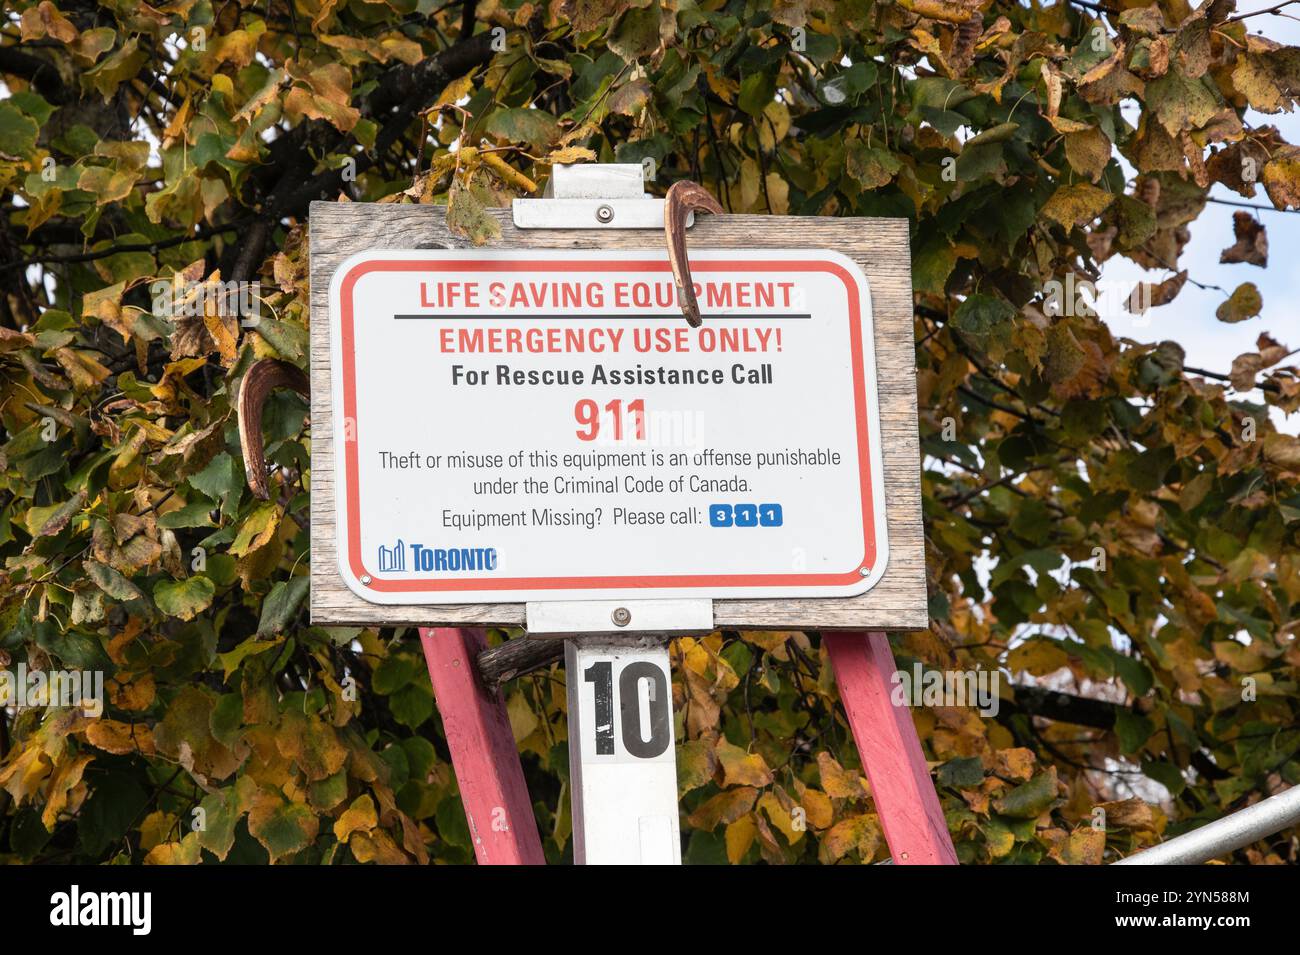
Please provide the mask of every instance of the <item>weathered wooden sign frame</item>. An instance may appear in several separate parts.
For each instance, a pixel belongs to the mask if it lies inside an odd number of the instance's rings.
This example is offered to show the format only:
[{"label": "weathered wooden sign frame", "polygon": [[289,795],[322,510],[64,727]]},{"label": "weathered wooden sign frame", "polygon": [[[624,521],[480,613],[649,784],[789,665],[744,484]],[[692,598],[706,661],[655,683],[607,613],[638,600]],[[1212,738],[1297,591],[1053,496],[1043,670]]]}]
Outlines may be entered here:
[{"label": "weathered wooden sign frame", "polygon": [[[692,249],[831,249],[853,258],[868,278],[872,300],[890,560],[882,579],[867,593],[849,598],[714,600],[714,627],[753,629],[924,629],[928,623],[921,507],[908,228],[906,220],[728,215],[699,217],[689,234]],[[317,202],[311,206],[311,386],[312,398],[311,617],[320,625],[524,626],[526,604],[382,605],[368,602],[347,589],[338,572],[328,302],[329,279],[348,256],[361,250],[467,248],[469,243],[448,231],[444,209],[438,206]],[[662,250],[662,233],[640,229],[517,229],[509,210],[491,210],[501,227],[502,237],[493,247],[520,249]],[[456,408],[430,409],[431,414],[456,414]]]},{"label": "weathered wooden sign frame", "polygon": [[[526,626],[541,638],[565,637],[575,862],[680,863],[674,736],[666,684],[671,681],[666,636],[720,629],[820,629],[852,729],[895,863],[955,863],[956,856],[909,711],[892,703],[891,682],[894,661],[886,631],[924,629],[928,623],[921,505],[908,229],[906,220],[710,215],[695,223],[690,246],[706,250],[832,250],[856,262],[870,286],[888,553],[887,570],[871,589],[855,597],[638,601],[612,594],[637,612],[615,608],[612,622],[633,632],[615,634],[581,602],[377,604],[358,596],[344,583],[338,564],[330,299],[331,278],[343,262],[357,252],[467,248],[447,227],[445,210],[432,206],[314,203],[311,210],[311,374],[313,446],[311,612],[316,625],[417,625],[479,863],[543,863],[541,844],[502,694],[480,682],[475,664],[487,648],[484,626]],[[510,250],[636,250],[660,254],[665,233],[678,288],[690,288],[682,218],[691,207],[721,214],[717,201],[693,183],[677,183],[664,201],[642,199],[637,166],[599,165],[555,168],[544,200],[517,200],[515,211],[493,210],[502,232],[498,248]],[[601,228],[567,228],[593,213]],[[683,307],[694,325],[700,320],[692,295]],[[617,719],[627,756],[620,756],[612,728]],[[432,415],[459,413],[450,407],[430,409]],[[613,220],[634,228],[611,228]]]}]

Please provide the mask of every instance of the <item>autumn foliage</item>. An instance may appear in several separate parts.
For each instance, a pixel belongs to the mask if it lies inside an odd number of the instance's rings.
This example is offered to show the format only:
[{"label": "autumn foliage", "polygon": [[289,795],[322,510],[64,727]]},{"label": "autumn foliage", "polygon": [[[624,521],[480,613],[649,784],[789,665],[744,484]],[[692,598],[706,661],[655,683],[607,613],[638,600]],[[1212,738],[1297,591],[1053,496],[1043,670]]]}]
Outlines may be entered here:
[{"label": "autumn foliage", "polygon": [[[1005,673],[1000,712],[921,706],[914,713],[962,862],[1106,862],[1299,781],[1300,440],[1278,432],[1269,413],[1300,409],[1300,381],[1290,348],[1261,329],[1257,350],[1210,370],[1188,370],[1178,343],[1120,339],[1099,316],[1049,302],[1048,283],[1095,278],[1101,262],[1122,256],[1156,272],[1147,300],[1171,307],[1190,276],[1179,260],[1215,183],[1278,210],[1300,207],[1300,150],[1251,118],[1293,109],[1300,86],[1300,53],[1252,32],[1230,0],[1019,4],[1001,0],[781,1],[256,0],[15,0],[0,27],[0,190],[0,666],[105,672],[105,712],[97,719],[74,707],[0,707],[0,859],[18,861],[466,862],[474,855],[414,632],[310,627],[306,611],[311,444],[301,397],[276,391],[264,418],[272,498],[249,493],[232,408],[244,374],[262,356],[307,366],[307,204],[316,200],[446,204],[453,228],[477,243],[495,239],[489,208],[537,189],[552,162],[647,161],[653,191],[693,178],[736,213],[907,217],[912,229],[931,629],[895,639],[899,665]],[[817,634],[725,632],[673,644],[685,858],[692,862],[866,862],[886,857],[881,829]],[[504,689],[549,859],[572,855],[562,667],[512,680]],[[262,318],[252,327],[210,310],[180,315],[155,306],[161,288],[258,282]],[[1255,214],[1241,212],[1223,255],[1245,274],[1268,264],[1267,235]],[[1247,274],[1217,310],[1223,322],[1258,320],[1260,293]],[[1294,842],[1279,837],[1237,854],[1237,861],[1296,862]]]}]

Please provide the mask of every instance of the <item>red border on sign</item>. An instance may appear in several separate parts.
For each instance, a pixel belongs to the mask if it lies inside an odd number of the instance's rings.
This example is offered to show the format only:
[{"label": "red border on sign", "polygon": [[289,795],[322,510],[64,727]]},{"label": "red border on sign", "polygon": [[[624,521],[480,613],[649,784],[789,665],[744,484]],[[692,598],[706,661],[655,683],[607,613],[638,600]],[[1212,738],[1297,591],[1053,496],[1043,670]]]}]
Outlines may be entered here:
[{"label": "red border on sign", "polygon": [[361,262],[348,271],[340,284],[340,311],[344,417],[354,421],[353,441],[344,443],[348,566],[358,580],[369,575],[368,589],[381,592],[529,591],[677,588],[737,588],[843,586],[862,580],[861,567],[874,568],[877,555],[874,500],[869,451],[866,388],[861,319],[861,289],[855,277],[840,265],[828,260],[700,260],[691,262],[692,272],[765,271],[828,272],[844,281],[848,297],[863,518],[864,556],[851,570],[842,573],[670,575],[646,576],[383,579],[364,567],[360,549],[359,479],[358,450],[360,427],[357,417],[353,289],[362,276],[374,272],[420,271],[435,272],[609,272],[671,272],[667,260],[473,260],[453,259],[442,261],[394,259]]}]

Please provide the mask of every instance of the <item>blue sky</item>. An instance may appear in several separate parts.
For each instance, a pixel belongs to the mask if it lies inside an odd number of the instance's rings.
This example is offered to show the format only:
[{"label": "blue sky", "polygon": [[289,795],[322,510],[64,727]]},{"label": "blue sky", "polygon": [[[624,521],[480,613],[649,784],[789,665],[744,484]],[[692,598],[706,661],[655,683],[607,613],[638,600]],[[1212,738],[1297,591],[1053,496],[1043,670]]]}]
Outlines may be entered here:
[{"label": "blue sky", "polygon": [[[1185,348],[1187,365],[1227,374],[1235,356],[1255,349],[1257,335],[1266,331],[1287,348],[1300,348],[1300,270],[1296,264],[1300,247],[1300,215],[1267,210],[1256,213],[1267,229],[1269,252],[1267,269],[1244,263],[1219,265],[1220,252],[1233,243],[1232,207],[1212,202],[1190,227],[1191,239],[1179,263],[1194,280],[1231,291],[1244,281],[1255,282],[1264,302],[1260,317],[1236,324],[1221,323],[1214,315],[1225,294],[1196,287],[1189,281],[1171,304],[1150,310],[1144,326],[1126,317],[1107,319],[1115,334],[1141,341],[1174,340]],[[1251,32],[1288,45],[1300,45],[1300,22],[1287,16],[1265,15],[1247,20]],[[1263,114],[1248,110],[1244,122],[1251,127],[1275,125],[1287,141],[1300,145],[1300,113]],[[1124,258],[1115,257],[1106,263],[1102,278],[1117,281],[1161,281],[1169,272],[1146,272]],[[1261,186],[1250,200],[1215,184],[1212,197],[1272,207]],[[1300,414],[1292,414],[1287,421],[1277,412],[1273,416],[1278,428],[1300,435]],[[1245,0],[1239,3],[1240,14],[1271,7],[1277,0]],[[1286,361],[1287,365],[1300,362],[1300,355]],[[1248,397],[1260,401],[1258,391]],[[1300,4],[1293,9],[1300,15]]]}]

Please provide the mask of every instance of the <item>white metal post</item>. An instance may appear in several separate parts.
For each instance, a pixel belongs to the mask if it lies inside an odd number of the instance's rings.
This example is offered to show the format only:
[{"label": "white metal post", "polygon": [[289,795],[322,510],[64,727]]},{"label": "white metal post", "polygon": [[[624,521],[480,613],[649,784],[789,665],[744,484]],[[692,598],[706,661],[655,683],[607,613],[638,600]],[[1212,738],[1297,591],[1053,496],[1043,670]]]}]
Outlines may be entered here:
[{"label": "white metal post", "polygon": [[575,863],[582,864],[680,864],[681,858],[670,663],[663,641],[610,641],[609,637],[566,639],[566,676],[568,691],[568,724]]}]

